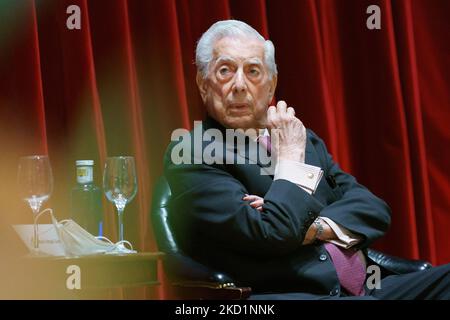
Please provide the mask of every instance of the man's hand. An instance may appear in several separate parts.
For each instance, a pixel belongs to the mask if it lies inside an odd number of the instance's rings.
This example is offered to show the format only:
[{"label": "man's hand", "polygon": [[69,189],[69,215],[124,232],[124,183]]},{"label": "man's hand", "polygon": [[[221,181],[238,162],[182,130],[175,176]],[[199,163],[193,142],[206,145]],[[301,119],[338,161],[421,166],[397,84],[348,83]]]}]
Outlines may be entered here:
[{"label": "man's hand", "polygon": [[302,244],[304,245],[308,245],[314,243],[316,239],[317,229],[317,227],[313,222],[308,229],[303,242]]},{"label": "man's hand", "polygon": [[288,108],[286,103],[283,101],[279,101],[276,108],[275,106],[269,106],[267,113],[267,125],[268,129],[272,129],[272,133],[276,133],[272,137],[272,153],[277,156],[279,160],[289,160],[298,161],[304,163],[305,159],[306,137],[306,130],[303,124],[299,119],[295,117],[295,110],[291,107]]},{"label": "man's hand", "polygon": [[264,199],[261,197],[255,195],[251,195],[245,194],[245,195],[243,198],[244,201],[251,201],[250,204],[250,206],[258,210],[259,211],[263,211],[262,206],[264,203]]},{"label": "man's hand", "polygon": [[305,236],[304,240],[302,244],[305,245],[311,244],[315,242],[317,240],[323,241],[336,240],[337,238],[336,234],[335,233],[331,227],[324,221],[320,219],[319,218],[319,223],[320,223],[323,229],[322,234],[318,235],[317,236],[318,228],[315,223],[311,224]]}]

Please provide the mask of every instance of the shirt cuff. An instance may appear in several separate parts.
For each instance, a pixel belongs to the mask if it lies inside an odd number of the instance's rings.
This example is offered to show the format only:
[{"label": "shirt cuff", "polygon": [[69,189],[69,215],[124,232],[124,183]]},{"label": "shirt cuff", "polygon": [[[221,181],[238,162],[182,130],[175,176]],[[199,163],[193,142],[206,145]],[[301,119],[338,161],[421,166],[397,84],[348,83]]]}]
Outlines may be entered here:
[{"label": "shirt cuff", "polygon": [[344,227],[337,224],[332,220],[326,217],[319,217],[323,222],[327,223],[334,232],[336,235],[338,239],[336,240],[329,240],[328,242],[332,243],[336,245],[347,249],[359,243],[362,239],[361,237],[355,235],[350,231]]},{"label": "shirt cuff", "polygon": [[307,193],[312,194],[315,192],[318,185],[321,179],[323,174],[323,170],[319,167],[314,166],[299,162],[290,160],[279,160],[275,167],[274,180],[282,179],[287,180],[297,185],[306,191]]}]

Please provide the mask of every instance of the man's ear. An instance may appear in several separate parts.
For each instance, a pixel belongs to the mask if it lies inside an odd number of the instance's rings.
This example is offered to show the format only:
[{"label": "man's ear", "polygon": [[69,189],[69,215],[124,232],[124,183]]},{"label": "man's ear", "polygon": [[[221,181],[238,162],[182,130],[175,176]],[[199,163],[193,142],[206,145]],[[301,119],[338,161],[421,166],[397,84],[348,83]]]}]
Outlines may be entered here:
[{"label": "man's ear", "polygon": [[273,76],[271,80],[269,91],[269,101],[272,101],[273,99],[277,84],[277,75],[273,75]]},{"label": "man's ear", "polygon": [[199,89],[199,90],[203,103],[206,103],[207,94],[206,83],[206,78],[205,80],[200,72],[197,72],[196,78],[196,82]]}]

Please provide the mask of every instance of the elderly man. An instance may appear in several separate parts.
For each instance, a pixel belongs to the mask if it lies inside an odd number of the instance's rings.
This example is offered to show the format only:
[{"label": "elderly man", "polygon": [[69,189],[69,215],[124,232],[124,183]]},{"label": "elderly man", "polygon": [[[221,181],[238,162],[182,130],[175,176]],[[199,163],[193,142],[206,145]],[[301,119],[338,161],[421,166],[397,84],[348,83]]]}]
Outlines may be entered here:
[{"label": "elderly man", "polygon": [[[174,160],[175,141],[169,146],[165,159],[165,173],[173,194],[173,215],[169,219],[181,248],[188,254],[204,264],[228,273],[243,285],[251,286],[255,294],[253,298],[353,298],[377,299],[450,298],[449,265],[422,272],[384,278],[376,288],[369,289],[365,284],[366,260],[363,251],[375,240],[383,236],[390,223],[390,210],[387,204],[357,182],[353,176],[341,170],[328,153],[323,141],[295,116],[295,110],[282,101],[270,107],[277,83],[277,70],[274,57],[274,46],[249,25],[234,19],[215,23],[203,35],[197,45],[196,58],[198,87],[208,115],[202,125],[195,128],[190,136],[193,145],[199,145],[195,139],[212,128],[223,133],[228,129],[276,129],[276,136],[261,135],[257,138],[248,136],[245,145],[248,151],[252,144],[262,145],[276,160],[273,174],[262,174],[259,158],[239,164],[240,153],[235,149],[230,161],[213,161],[197,158],[193,147],[189,155],[184,154],[182,163]],[[215,134],[215,139],[203,139],[200,152],[215,144],[216,151],[230,151],[229,143],[221,143]],[[242,156],[247,160],[252,157]]]}]

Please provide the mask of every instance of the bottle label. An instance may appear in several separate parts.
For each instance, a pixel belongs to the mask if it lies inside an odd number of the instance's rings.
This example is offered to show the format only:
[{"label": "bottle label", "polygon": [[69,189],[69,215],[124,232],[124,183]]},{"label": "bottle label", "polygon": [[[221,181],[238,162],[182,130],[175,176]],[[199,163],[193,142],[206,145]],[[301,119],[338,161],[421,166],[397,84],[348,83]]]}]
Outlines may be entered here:
[{"label": "bottle label", "polygon": [[78,166],[77,169],[77,182],[81,184],[92,183],[93,181],[93,168],[90,166]]}]

